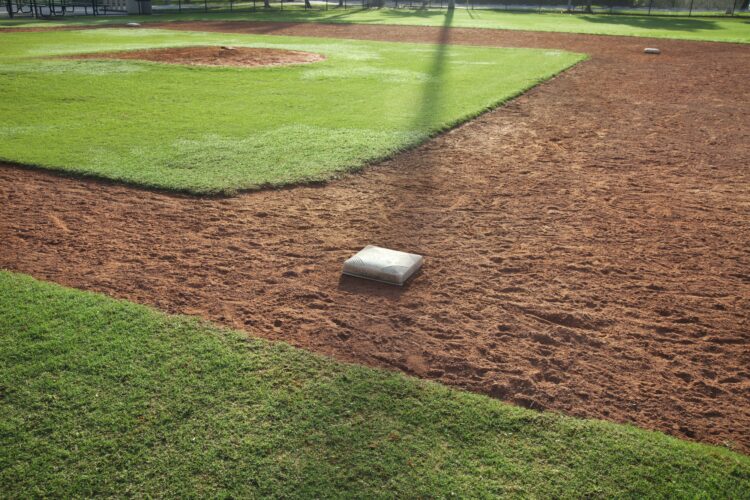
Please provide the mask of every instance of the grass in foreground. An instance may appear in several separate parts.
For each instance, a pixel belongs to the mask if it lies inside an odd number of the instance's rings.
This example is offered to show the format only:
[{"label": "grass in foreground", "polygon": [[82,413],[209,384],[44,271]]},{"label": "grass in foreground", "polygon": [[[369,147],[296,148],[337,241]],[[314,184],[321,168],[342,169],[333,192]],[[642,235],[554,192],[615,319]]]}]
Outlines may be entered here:
[{"label": "grass in foreground", "polygon": [[750,458],[727,450],[683,441],[628,426],[572,418],[513,407],[489,398],[387,372],[343,364],[278,343],[273,344],[184,317],[167,316],[146,307],[41,282],[22,275],[0,272],[0,490],[7,496],[183,496],[365,497],[476,497],[502,495],[532,497],[744,497],[750,489]]},{"label": "grass in foreground", "polygon": [[[352,41],[151,30],[106,29],[89,31],[3,34],[0,46],[0,117],[0,159],[133,183],[145,186],[198,193],[226,193],[263,186],[322,180],[389,156],[507,100],[581,60],[584,56],[560,51]],[[133,61],[57,60],[48,58],[67,54],[173,46],[224,45],[285,48],[323,53],[328,60],[306,65],[260,68],[233,68],[182,66]]]},{"label": "grass in foreground", "polygon": [[[457,27],[536,31],[662,38],[707,41],[750,43],[750,17],[672,17],[633,15],[590,15],[580,14],[511,12],[485,9],[471,10],[457,8],[450,20],[450,26]],[[101,24],[134,20],[141,22],[164,22],[174,20],[237,20],[303,22],[348,23],[433,26],[443,26],[446,22],[447,10],[375,9],[339,9],[307,11],[287,5],[283,11],[276,10],[239,13],[224,12],[167,14],[127,18],[123,17],[98,18],[86,17],[59,19],[47,22],[24,20],[0,21],[0,27],[71,24]]]}]

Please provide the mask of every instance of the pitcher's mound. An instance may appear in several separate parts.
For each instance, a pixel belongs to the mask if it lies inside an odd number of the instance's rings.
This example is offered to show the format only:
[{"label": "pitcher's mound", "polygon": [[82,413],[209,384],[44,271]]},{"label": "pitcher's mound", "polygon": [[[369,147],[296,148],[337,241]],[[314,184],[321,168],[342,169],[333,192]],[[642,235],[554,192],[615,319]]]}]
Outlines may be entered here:
[{"label": "pitcher's mound", "polygon": [[183,65],[230,66],[251,67],[311,63],[321,61],[325,59],[324,55],[313,53],[281,49],[216,46],[201,46],[199,47],[188,47],[149,49],[143,50],[82,54],[66,57],[72,59],[110,59],[139,60]]}]

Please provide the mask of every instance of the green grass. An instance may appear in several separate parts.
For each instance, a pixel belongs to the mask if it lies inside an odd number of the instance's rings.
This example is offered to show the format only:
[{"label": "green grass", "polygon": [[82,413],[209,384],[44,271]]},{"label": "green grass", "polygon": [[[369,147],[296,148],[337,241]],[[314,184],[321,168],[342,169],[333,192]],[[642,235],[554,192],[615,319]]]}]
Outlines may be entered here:
[{"label": "green grass", "polygon": [[489,398],[388,372],[343,364],[282,344],[257,340],[186,317],[169,316],[139,305],[37,281],[24,275],[0,272],[0,489],[5,497],[151,496],[166,497],[214,496],[229,497],[483,497],[497,496],[554,497],[746,498],[750,487],[750,458],[723,449],[684,441],[629,426],[572,418],[514,407]]},{"label": "green grass", "polygon": [[[469,10],[458,8],[450,21],[450,26],[457,27],[558,32],[625,36],[630,36],[741,43],[750,43],[750,18],[746,16],[733,18],[721,17],[682,17],[627,15],[591,15],[577,14],[512,12],[493,10]],[[56,19],[41,25],[70,24],[103,24],[112,22],[123,23],[133,19],[143,22],[163,22],[173,20],[245,20],[268,21],[346,23],[441,26],[446,23],[446,10],[373,9],[369,10],[354,9],[344,10],[339,9],[308,11],[286,6],[283,11],[276,10],[240,13],[220,12],[203,13],[165,14],[125,19],[125,17]],[[0,21],[0,27],[36,25],[40,22],[27,20]]]},{"label": "green grass", "polygon": [[[0,159],[138,184],[143,186],[200,193],[227,193],[263,186],[322,180],[392,155],[501,103],[581,60],[583,56],[559,51],[351,41],[152,30],[105,29],[89,31],[4,34],[0,46]],[[270,68],[217,68],[168,65],[134,61],[54,60],[49,57],[75,53],[171,46],[224,44],[306,50],[324,54],[328,60],[312,64]]]}]

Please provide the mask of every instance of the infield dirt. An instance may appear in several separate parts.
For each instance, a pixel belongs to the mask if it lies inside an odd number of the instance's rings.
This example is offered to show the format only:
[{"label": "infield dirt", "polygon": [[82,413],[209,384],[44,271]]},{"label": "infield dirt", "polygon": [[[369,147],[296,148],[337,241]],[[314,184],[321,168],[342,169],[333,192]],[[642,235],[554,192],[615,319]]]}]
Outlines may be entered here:
[{"label": "infield dirt", "polygon": [[[205,22],[167,25],[175,29],[564,49],[590,54],[592,58],[502,107],[395,158],[330,184],[250,193],[227,199],[198,199],[73,178],[7,165],[0,167],[0,266],[52,281],[204,318],[352,362],[397,369],[530,407],[634,424],[750,452],[750,102],[745,95],[750,75],[750,46],[512,31],[347,25]],[[426,255],[423,273],[405,289],[340,277],[342,261],[368,243]],[[661,56],[643,55],[644,46],[661,47]]]},{"label": "infield dirt", "polygon": [[314,53],[281,49],[220,46],[196,46],[188,47],[167,48],[82,54],[65,57],[69,59],[104,59],[139,60],[169,64],[204,66],[222,66],[245,67],[273,66],[310,63],[325,60],[324,56]]}]

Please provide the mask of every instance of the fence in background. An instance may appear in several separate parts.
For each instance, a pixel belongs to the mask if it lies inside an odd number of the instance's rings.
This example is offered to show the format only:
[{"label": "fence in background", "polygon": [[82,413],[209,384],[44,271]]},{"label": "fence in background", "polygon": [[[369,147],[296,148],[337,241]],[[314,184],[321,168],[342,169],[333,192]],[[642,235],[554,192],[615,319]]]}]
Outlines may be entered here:
[{"label": "fence in background", "polygon": [[33,17],[37,18],[80,15],[109,15],[126,13],[126,0],[0,0],[0,14],[10,18],[23,17]]},{"label": "fence in background", "polygon": [[[490,9],[527,12],[576,12],[581,13],[691,16],[695,15],[728,16],[749,15],[748,8],[749,0],[504,0],[456,0],[455,8],[468,9]],[[152,0],[153,13],[196,12],[247,12],[291,9],[322,10],[374,8],[385,7],[395,9],[444,9],[448,7],[448,0],[235,0]],[[126,0],[0,0],[0,16],[21,17],[48,17],[78,15],[109,15],[126,13]]]}]

